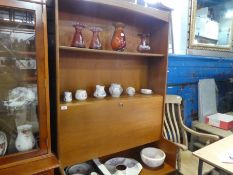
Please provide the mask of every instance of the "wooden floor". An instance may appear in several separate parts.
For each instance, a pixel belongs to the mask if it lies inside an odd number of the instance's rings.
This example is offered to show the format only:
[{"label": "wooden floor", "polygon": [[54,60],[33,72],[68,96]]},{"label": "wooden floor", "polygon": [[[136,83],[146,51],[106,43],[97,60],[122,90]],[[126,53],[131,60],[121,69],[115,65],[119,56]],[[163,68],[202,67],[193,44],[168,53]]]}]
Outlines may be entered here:
[{"label": "wooden floor", "polygon": [[177,170],[173,172],[168,174],[169,175],[183,175]]}]

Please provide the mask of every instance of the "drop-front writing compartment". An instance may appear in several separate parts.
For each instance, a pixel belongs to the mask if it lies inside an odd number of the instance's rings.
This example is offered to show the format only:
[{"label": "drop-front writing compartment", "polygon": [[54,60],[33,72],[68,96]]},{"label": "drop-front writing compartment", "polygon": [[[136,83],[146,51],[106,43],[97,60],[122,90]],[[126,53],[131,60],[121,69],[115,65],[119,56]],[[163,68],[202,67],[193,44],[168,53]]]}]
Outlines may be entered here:
[{"label": "drop-front writing compartment", "polygon": [[61,116],[59,122],[59,145],[61,165],[62,167],[95,158],[107,155],[141,145],[159,140],[161,136],[163,100],[163,96],[157,95],[152,95],[148,96],[144,95],[140,95],[133,97],[110,98],[101,100],[91,100],[83,102],[76,102],[65,104],[61,104],[61,109],[64,109],[64,105],[68,108],[60,111]]}]

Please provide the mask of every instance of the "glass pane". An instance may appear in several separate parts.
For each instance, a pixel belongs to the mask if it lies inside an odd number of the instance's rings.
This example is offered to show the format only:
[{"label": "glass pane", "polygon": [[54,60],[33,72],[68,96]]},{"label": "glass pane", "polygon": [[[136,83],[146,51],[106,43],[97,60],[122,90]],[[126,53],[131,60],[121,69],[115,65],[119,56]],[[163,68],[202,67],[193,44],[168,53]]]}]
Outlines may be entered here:
[{"label": "glass pane", "polygon": [[0,7],[0,156],[5,156],[14,153],[36,149],[39,144],[39,125],[38,112],[37,77],[37,73],[35,47],[35,25],[34,12]]}]

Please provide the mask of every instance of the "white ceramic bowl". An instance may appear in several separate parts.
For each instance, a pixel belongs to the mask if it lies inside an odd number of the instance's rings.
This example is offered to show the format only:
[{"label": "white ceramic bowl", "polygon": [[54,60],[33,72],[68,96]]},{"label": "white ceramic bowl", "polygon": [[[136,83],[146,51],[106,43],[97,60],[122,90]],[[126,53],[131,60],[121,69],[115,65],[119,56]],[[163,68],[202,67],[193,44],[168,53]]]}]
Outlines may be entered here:
[{"label": "white ceramic bowl", "polygon": [[153,93],[154,92],[150,89],[142,89],[140,90],[142,94],[144,94],[149,95]]},{"label": "white ceramic bowl", "polygon": [[157,148],[149,147],[142,149],[140,154],[141,156],[142,161],[148,166],[152,168],[155,168],[161,166],[164,162],[166,156],[164,152],[161,150]]},{"label": "white ceramic bowl", "polygon": [[81,164],[77,164],[72,166],[67,169],[68,174],[71,175],[83,175],[90,174],[92,168],[89,164],[85,163],[79,163]]}]

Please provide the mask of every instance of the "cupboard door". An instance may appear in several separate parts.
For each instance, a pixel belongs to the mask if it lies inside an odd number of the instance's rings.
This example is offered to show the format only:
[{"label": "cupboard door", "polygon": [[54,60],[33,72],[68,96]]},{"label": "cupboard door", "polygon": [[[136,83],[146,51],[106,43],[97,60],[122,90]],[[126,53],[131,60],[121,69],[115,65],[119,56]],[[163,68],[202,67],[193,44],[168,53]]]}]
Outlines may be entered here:
[{"label": "cupboard door", "polygon": [[48,105],[48,90],[46,86],[47,80],[47,57],[45,47],[45,34],[43,22],[43,5],[28,2],[9,0],[1,0],[0,5],[0,155],[3,163],[19,160],[43,154],[47,152],[47,127]]},{"label": "cupboard door", "polygon": [[161,134],[162,112],[163,97],[158,95],[153,96],[143,96],[139,98],[131,97],[133,98],[125,98],[102,100],[98,100],[83,102],[77,102],[76,105],[64,106],[65,104],[60,107],[65,110],[61,110],[61,116],[58,122],[59,127],[58,130],[60,156],[59,158],[64,165],[65,166],[74,163],[85,161],[90,158],[94,158],[106,155],[155,141],[160,139]]}]

